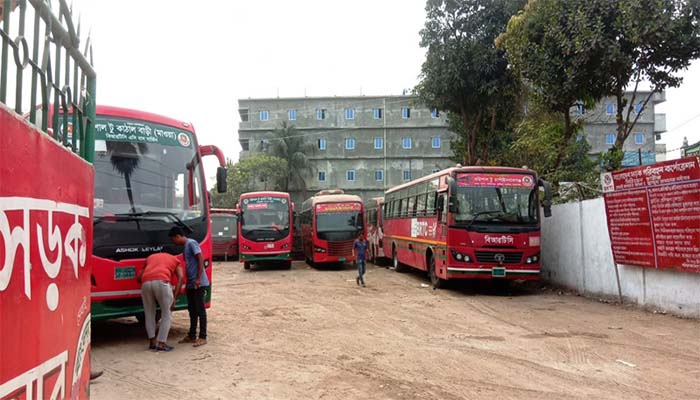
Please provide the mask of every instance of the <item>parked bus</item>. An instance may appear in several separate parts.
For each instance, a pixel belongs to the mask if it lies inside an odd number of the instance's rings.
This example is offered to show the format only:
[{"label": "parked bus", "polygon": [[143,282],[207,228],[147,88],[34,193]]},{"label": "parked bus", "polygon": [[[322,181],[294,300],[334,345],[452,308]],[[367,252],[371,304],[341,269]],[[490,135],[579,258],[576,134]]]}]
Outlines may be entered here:
[{"label": "parked bus", "polygon": [[365,224],[367,235],[367,239],[369,243],[368,256],[373,263],[376,263],[380,260],[386,257],[383,246],[384,229],[383,228],[383,217],[384,199],[382,196],[377,198],[373,198],[365,202]]},{"label": "parked bus", "polygon": [[238,205],[239,219],[239,258],[244,264],[244,269],[250,269],[253,264],[264,263],[280,263],[284,268],[291,269],[293,245],[293,229],[292,224],[293,206],[289,193],[269,191],[261,191],[241,194]]},{"label": "parked bus", "polygon": [[236,210],[230,209],[211,209],[212,252],[212,256],[219,259],[223,258],[227,262],[229,258],[235,261],[238,257],[238,215]]},{"label": "parked bus", "polygon": [[[201,160],[203,156],[216,155],[220,165],[217,171],[217,191],[226,192],[226,177],[225,160],[220,150],[213,146],[199,146],[195,132],[191,124],[151,113],[115,107],[97,106],[95,128],[95,189],[93,225],[94,229],[92,268],[92,320],[131,316],[143,317],[140,286],[135,277],[144,265],[146,257],[157,252],[165,252],[176,255],[182,260],[183,247],[174,245],[168,237],[168,231],[175,226],[181,227],[189,237],[200,243],[206,273],[212,283],[211,272],[212,244],[206,182]],[[186,295],[182,294],[176,298],[175,310],[187,309]],[[209,290],[206,295],[207,307],[212,295]]]},{"label": "parked bus", "polygon": [[539,185],[544,187],[544,217],[551,216],[551,189],[548,183],[537,179],[536,173],[532,170],[500,167],[458,167],[444,170],[390,189],[385,193],[384,224],[384,245],[390,252],[394,268],[399,272],[406,266],[427,271],[434,287],[439,287],[445,280],[466,278],[538,280],[540,271],[540,238]]},{"label": "parked bus", "polygon": [[363,205],[360,196],[344,194],[343,190],[326,190],[318,193],[304,202],[301,209],[302,246],[307,263],[311,265],[322,263],[330,263],[354,261],[353,251],[353,244],[359,233],[365,235],[363,219]]}]

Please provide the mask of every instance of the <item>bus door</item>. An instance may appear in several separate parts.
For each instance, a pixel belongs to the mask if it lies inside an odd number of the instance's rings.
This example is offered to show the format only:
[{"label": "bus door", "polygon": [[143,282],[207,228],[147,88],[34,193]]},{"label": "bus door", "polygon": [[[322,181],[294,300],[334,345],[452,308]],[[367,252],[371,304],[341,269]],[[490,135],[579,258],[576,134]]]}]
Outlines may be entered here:
[{"label": "bus door", "polygon": [[449,199],[447,191],[437,192],[436,204],[437,208],[437,223],[435,231],[435,241],[441,243],[446,243],[435,250],[443,256],[435,259],[437,272],[441,275],[443,271],[446,271],[448,258],[449,258],[447,249],[448,229],[448,219]]}]

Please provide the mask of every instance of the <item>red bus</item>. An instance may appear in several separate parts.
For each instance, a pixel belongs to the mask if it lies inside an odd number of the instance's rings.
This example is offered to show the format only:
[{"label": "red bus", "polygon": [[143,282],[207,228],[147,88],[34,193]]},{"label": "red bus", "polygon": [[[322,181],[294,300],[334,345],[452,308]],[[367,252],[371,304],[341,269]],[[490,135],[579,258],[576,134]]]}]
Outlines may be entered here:
[{"label": "red bus", "polygon": [[319,263],[330,263],[354,261],[353,251],[353,244],[359,233],[364,235],[363,210],[362,199],[358,196],[344,194],[343,190],[326,190],[318,193],[304,202],[301,211],[302,243],[305,259],[311,265]]},{"label": "red bus", "polygon": [[240,197],[238,205],[239,219],[239,258],[244,264],[244,269],[250,269],[252,264],[264,263],[280,263],[284,268],[291,269],[293,245],[293,229],[292,224],[293,206],[289,193],[269,191],[244,193]]},{"label": "red bus", "polygon": [[[174,226],[179,226],[193,239],[200,243],[206,272],[211,283],[212,242],[211,237],[208,195],[202,161],[203,156],[216,155],[220,165],[217,171],[217,190],[225,193],[226,177],[225,160],[220,150],[213,146],[199,146],[192,124],[154,114],[122,108],[97,106],[95,126],[95,153],[94,160],[95,176],[93,228],[94,232],[93,255],[90,261],[92,272],[92,320],[130,316],[143,317],[140,284],[135,280],[147,257],[156,252],[166,252],[176,255],[182,260],[182,247],[174,245],[168,237],[168,231]],[[177,297],[175,308],[180,311],[187,308],[187,297],[182,294]],[[208,290],[206,300],[208,307],[212,294]]]},{"label": "red bus", "polygon": [[212,256],[218,258],[223,258],[226,262],[230,258],[234,260],[238,258],[238,215],[236,210],[230,209],[211,209],[212,250]]},{"label": "red bus", "polygon": [[383,219],[384,197],[379,197],[377,198],[373,198],[365,202],[365,224],[367,235],[367,239],[369,243],[369,252],[368,256],[371,262],[377,263],[380,259],[384,259],[386,256],[384,252],[383,243],[384,232],[383,225]]},{"label": "red bus", "polygon": [[384,224],[384,247],[390,251],[394,268],[400,272],[406,266],[427,271],[434,287],[439,287],[445,280],[466,278],[527,280],[538,280],[540,269],[540,221],[538,185],[544,187],[544,217],[551,216],[551,189],[548,183],[538,179],[533,170],[499,167],[457,167],[441,171],[390,189],[385,193]]}]

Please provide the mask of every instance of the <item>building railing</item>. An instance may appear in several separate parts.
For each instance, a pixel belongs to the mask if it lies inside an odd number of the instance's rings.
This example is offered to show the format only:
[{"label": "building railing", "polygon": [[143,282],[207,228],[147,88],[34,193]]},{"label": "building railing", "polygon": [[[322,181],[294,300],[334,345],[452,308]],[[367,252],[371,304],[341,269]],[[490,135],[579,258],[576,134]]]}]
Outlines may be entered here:
[{"label": "building railing", "polygon": [[[76,26],[73,21],[71,11],[65,0],[59,0],[58,18],[54,13],[48,0],[0,0],[0,35],[2,39],[0,57],[0,101],[59,142],[91,163],[94,155],[94,135],[96,80],[96,73],[87,58],[88,53],[92,59],[92,50],[89,36],[84,46],[84,52],[80,52],[80,24]],[[27,22],[33,22],[32,29],[27,29]],[[7,79],[14,72],[14,82]],[[7,95],[14,88],[14,98]]]}]

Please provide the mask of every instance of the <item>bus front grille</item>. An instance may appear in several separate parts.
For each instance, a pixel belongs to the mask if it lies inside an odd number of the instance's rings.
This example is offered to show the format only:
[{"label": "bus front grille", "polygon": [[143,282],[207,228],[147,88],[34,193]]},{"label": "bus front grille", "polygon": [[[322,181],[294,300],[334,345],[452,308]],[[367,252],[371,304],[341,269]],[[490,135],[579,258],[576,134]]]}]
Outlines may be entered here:
[{"label": "bus front grille", "polygon": [[328,242],[328,256],[351,256],[352,252],[354,240],[347,241],[336,241]]},{"label": "bus front grille", "polygon": [[501,262],[507,264],[514,264],[521,263],[523,255],[523,252],[502,252],[480,251],[476,251],[475,254],[478,262],[487,263],[497,263]]}]

